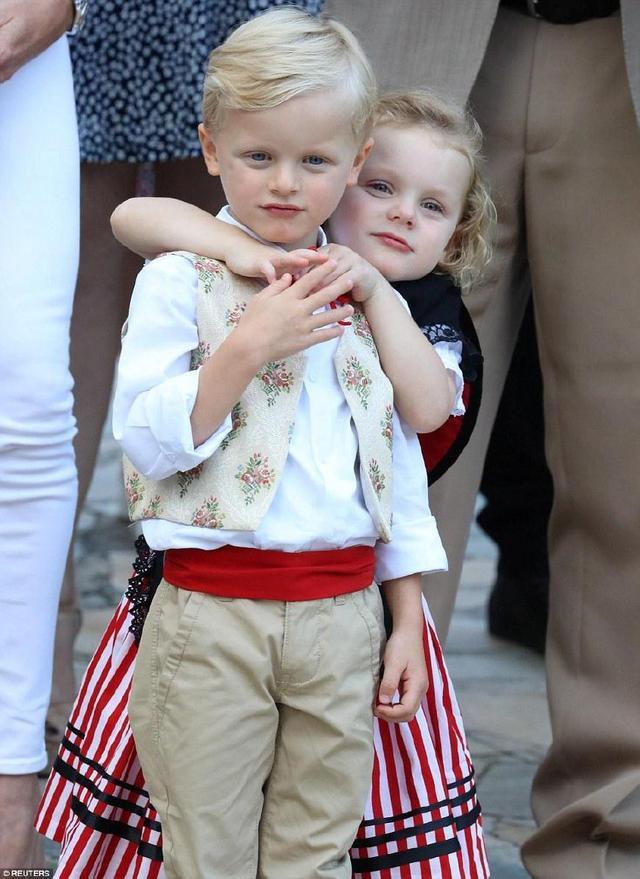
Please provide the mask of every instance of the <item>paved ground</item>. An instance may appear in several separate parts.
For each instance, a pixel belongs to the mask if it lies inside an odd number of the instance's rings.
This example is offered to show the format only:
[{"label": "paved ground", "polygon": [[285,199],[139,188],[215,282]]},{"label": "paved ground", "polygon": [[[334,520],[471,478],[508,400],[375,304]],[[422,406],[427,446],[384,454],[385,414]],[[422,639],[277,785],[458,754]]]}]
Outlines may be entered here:
[{"label": "paved ground", "polygon": [[[458,695],[478,776],[479,794],[483,809],[493,879],[525,879],[528,875],[520,863],[518,848],[534,826],[529,805],[530,780],[550,738],[542,661],[531,653],[491,639],[486,632],[485,605],[495,566],[495,550],[477,529],[472,532],[460,593],[445,653]],[[80,534],[77,547],[77,578],[85,620],[75,649],[79,675],[84,669],[126,583],[132,558],[133,535],[127,524],[123,500],[119,453],[112,439],[105,435],[93,486],[80,521]],[[52,864],[55,860],[55,848],[52,844],[47,851]]]}]

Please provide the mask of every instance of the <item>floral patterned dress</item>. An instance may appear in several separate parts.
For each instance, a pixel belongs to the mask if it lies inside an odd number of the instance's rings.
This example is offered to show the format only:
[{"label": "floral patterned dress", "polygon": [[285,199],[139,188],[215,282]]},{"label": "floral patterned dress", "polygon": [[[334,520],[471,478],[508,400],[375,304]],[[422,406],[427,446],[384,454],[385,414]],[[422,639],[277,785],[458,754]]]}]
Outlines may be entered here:
[{"label": "floral patterned dress", "polygon": [[272,7],[294,3],[314,14],[321,10],[324,0],[168,0],[100,0],[90,4],[85,28],[71,42],[81,153],[81,160],[91,162],[153,162],[201,155],[196,129],[200,119],[202,83],[209,53],[238,25]]}]

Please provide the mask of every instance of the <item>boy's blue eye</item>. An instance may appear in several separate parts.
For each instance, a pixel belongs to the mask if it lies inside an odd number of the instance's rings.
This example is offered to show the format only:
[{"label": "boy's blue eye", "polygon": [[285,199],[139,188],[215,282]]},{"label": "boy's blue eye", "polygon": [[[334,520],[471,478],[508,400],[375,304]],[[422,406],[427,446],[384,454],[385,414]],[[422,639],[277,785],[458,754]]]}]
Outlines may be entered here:
[{"label": "boy's blue eye", "polygon": [[432,212],[439,213],[443,213],[443,209],[441,205],[437,202],[432,200],[427,200],[422,203],[422,207],[427,210]]},{"label": "boy's blue eye", "polygon": [[305,161],[309,164],[316,166],[319,166],[325,163],[325,159],[323,157],[316,155],[310,155],[305,158]]},{"label": "boy's blue eye", "polygon": [[266,161],[268,157],[265,152],[253,152],[247,155],[252,160],[257,162],[261,162]]}]

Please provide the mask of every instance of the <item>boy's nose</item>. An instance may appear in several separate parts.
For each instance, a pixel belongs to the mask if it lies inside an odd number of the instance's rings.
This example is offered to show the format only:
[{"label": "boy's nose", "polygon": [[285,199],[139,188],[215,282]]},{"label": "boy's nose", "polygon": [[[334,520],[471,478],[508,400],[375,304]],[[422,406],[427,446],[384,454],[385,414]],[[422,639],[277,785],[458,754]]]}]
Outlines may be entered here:
[{"label": "boy's nose", "polygon": [[297,191],[298,187],[296,176],[292,169],[283,166],[275,168],[270,180],[269,185],[270,192],[287,195]]}]

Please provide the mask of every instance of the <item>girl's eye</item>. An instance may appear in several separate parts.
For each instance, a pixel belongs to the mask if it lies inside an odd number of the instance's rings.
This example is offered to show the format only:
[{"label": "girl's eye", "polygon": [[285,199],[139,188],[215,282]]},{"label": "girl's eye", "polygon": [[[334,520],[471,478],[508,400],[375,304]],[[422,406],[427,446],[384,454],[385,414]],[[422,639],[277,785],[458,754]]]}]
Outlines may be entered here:
[{"label": "girl's eye", "polygon": [[311,155],[306,157],[304,161],[309,164],[315,166],[320,166],[326,163],[323,157],[316,155]]},{"label": "girl's eye", "polygon": [[391,194],[391,188],[386,182],[382,181],[371,181],[365,186],[369,189],[380,193],[387,194]]},{"label": "girl's eye", "polygon": [[426,200],[422,202],[421,206],[428,211],[438,213],[443,213],[443,209],[441,205],[437,202],[432,200]]},{"label": "girl's eye", "polygon": [[263,162],[267,160],[269,156],[264,152],[260,152],[259,151],[248,154],[248,158],[253,161],[258,162]]}]

